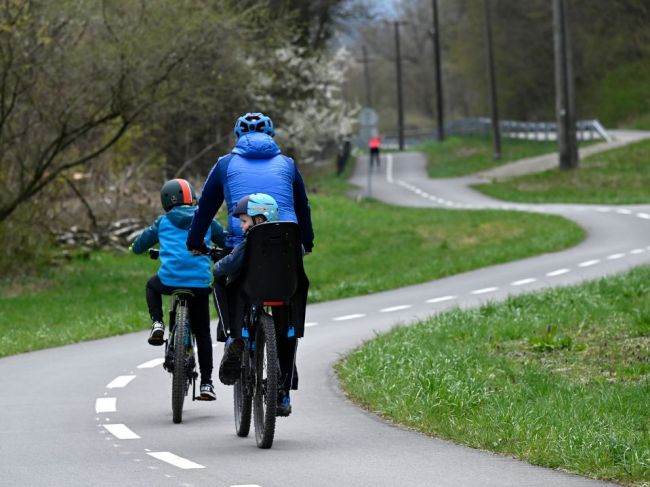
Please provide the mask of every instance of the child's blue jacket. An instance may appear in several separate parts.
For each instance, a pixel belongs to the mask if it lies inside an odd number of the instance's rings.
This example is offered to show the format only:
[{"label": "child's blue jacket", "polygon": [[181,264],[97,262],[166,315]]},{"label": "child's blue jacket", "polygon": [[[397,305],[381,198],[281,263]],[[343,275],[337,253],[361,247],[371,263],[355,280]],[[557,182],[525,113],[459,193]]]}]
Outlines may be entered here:
[{"label": "child's blue jacket", "polygon": [[[146,251],[157,243],[160,243],[160,266],[158,275],[163,285],[171,287],[186,287],[205,288],[211,286],[212,276],[210,269],[210,258],[206,256],[197,256],[188,251],[185,243],[188,235],[188,231],[197,208],[190,206],[176,206],[165,214],[158,217],[154,223],[142,232],[132,245],[134,254],[140,254]],[[221,247],[225,246],[225,233],[222,226],[216,221],[212,220],[205,237],[206,244],[210,241]]]}]

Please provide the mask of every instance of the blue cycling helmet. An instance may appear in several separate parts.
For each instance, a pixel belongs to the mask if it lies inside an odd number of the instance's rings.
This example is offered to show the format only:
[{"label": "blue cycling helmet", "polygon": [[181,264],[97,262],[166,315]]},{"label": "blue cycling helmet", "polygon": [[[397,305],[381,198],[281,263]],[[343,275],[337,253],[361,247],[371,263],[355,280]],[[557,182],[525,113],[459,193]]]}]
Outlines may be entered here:
[{"label": "blue cycling helmet", "polygon": [[278,206],[274,198],[269,195],[262,193],[256,193],[244,197],[239,200],[233,210],[232,215],[237,218],[242,214],[247,214],[253,217],[257,215],[261,215],[265,217],[267,221],[274,222],[279,220],[279,215]]},{"label": "blue cycling helmet", "polygon": [[237,119],[234,128],[234,134],[238,140],[242,135],[253,132],[261,132],[273,137],[275,134],[273,123],[270,117],[258,112],[259,113],[247,113]]}]

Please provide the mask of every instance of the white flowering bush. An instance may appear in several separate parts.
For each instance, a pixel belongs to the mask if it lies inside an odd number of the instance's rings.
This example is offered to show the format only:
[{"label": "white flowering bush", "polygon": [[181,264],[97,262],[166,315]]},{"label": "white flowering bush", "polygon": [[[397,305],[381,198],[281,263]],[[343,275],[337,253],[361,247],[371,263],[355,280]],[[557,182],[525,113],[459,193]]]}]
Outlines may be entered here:
[{"label": "white flowering bush", "polygon": [[341,92],[347,69],[351,58],[349,52],[343,48],[329,54],[324,52],[317,56],[309,55],[305,49],[294,46],[287,46],[268,52],[264,59],[248,59],[256,75],[251,88],[255,107],[273,117],[276,128],[276,139],[285,152],[295,156],[301,164],[311,163],[335,149],[341,138],[351,136],[358,107],[352,107],[344,101]]}]

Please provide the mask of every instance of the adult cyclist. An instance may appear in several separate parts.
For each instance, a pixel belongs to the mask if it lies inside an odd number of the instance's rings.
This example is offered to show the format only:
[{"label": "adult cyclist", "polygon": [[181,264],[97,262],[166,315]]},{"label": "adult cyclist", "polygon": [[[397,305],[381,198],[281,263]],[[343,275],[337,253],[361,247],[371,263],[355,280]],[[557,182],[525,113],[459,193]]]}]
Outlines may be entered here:
[{"label": "adult cyclist", "polygon": [[[188,236],[187,246],[190,251],[206,252],[204,236],[214,216],[221,205],[225,202],[228,213],[226,248],[231,249],[241,242],[243,235],[238,218],[233,217],[233,209],[241,198],[256,193],[264,193],[270,195],[278,204],[279,220],[297,222],[299,226],[301,241],[306,253],[312,252],[314,236],[309,204],[303,179],[294,160],[283,154],[273,138],[275,134],[273,122],[269,117],[261,113],[247,113],[236,120],[234,132],[237,142],[230,153],[220,157],[210,172],[204,186]],[[284,336],[285,343],[279,343],[280,360],[284,362],[295,356],[295,348]],[[287,314],[274,308],[274,318],[280,329],[284,328]],[[304,306],[306,306],[306,289],[302,289],[304,305],[300,315],[304,322]],[[297,384],[297,376],[294,371],[294,380],[293,389]],[[226,358],[229,353],[228,346],[224,353]],[[242,338],[232,335],[233,340]],[[239,347],[234,347],[232,351],[237,352]],[[285,375],[285,383],[289,376]]]}]

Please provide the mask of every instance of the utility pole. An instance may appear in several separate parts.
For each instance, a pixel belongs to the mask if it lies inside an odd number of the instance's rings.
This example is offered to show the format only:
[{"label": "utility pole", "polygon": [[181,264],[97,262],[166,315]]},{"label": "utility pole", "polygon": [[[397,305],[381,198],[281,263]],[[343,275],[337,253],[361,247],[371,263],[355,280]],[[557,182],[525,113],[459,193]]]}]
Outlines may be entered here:
[{"label": "utility pole", "polygon": [[437,0],[432,0],[433,18],[433,24],[432,35],[434,55],[435,78],[436,90],[436,104],[437,126],[437,140],[441,142],[445,139],[443,114],[444,110],[443,102],[442,87],[441,64],[439,36],[439,25]]},{"label": "utility pole", "polygon": [[494,159],[500,159],[501,155],[501,145],[499,123],[498,108],[496,90],[496,83],[494,67],[494,63],[492,45],[492,36],[490,15],[489,8],[489,0],[483,0],[484,6],[486,46],[489,81],[491,116],[491,122],[493,134],[493,141]]},{"label": "utility pole", "polygon": [[401,22],[395,20],[394,24],[395,36],[396,62],[397,84],[398,121],[398,130],[399,150],[404,150],[404,118],[403,107],[402,84],[401,58],[400,43],[399,26]]},{"label": "utility pole", "polygon": [[557,132],[559,149],[559,169],[573,169],[578,167],[579,163],[576,134],[574,85],[571,50],[567,14],[567,7],[566,0],[553,0],[555,64],[556,98],[556,113],[558,128]]},{"label": "utility pole", "polygon": [[366,95],[366,107],[371,107],[372,103],[370,83],[369,70],[369,59],[367,53],[367,49],[366,45],[363,45],[363,56],[361,60],[363,62],[364,68],[365,89]]}]

